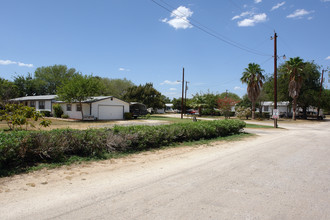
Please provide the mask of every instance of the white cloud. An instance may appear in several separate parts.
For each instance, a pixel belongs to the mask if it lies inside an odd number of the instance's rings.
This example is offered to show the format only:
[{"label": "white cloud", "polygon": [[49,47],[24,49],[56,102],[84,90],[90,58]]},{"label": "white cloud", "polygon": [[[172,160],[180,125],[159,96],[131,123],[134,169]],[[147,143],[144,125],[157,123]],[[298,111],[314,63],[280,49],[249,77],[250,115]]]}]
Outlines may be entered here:
[{"label": "white cloud", "polygon": [[286,2],[285,1],[280,3],[279,3],[276,5],[272,7],[271,11],[275,10],[283,6]]},{"label": "white cloud", "polygon": [[326,60],[330,60],[330,56],[329,56],[324,59]]},{"label": "white cloud", "polygon": [[32,68],[33,66],[33,64],[27,64],[19,62],[17,63],[19,66],[28,67]]},{"label": "white cloud", "polygon": [[172,91],[176,91],[178,89],[174,88],[171,88],[168,90]]},{"label": "white cloud", "polygon": [[16,62],[9,60],[0,60],[0,65],[5,65],[16,64]]},{"label": "white cloud", "polygon": [[267,15],[264,13],[260,14],[253,15],[251,18],[247,18],[241,21],[238,21],[237,23],[239,27],[241,27],[256,26],[254,25],[258,23],[265,22],[267,19]]},{"label": "white cloud", "polygon": [[232,19],[233,20],[239,19],[240,18],[245,17],[249,15],[253,15],[254,13],[251,11],[245,11],[247,12],[243,12],[239,15],[234,16]]},{"label": "white cloud", "polygon": [[321,2],[330,2],[330,0],[321,0]]},{"label": "white cloud", "polygon": [[189,23],[189,18],[192,16],[193,12],[188,8],[184,6],[179,6],[178,8],[172,11],[171,16],[170,14],[171,19],[163,18],[161,21],[168,24],[176,29],[185,29],[194,27]]},{"label": "white cloud", "polygon": [[255,0],[253,1],[257,4],[262,2],[262,0]]},{"label": "white cloud", "polygon": [[29,67],[32,68],[33,66],[33,64],[27,64],[20,62],[13,61],[9,60],[0,60],[0,65],[6,65],[15,64],[19,66],[25,67]]},{"label": "white cloud", "polygon": [[240,90],[244,90],[244,88],[237,86],[235,86],[234,89],[236,91]]},{"label": "white cloud", "polygon": [[304,9],[297,9],[297,10],[293,12],[294,13],[288,15],[288,16],[285,17],[289,18],[296,18],[300,19],[309,14],[313,13],[315,11],[308,11]]},{"label": "white cloud", "polygon": [[126,72],[130,71],[130,69],[122,68],[122,67],[117,70],[122,71],[126,71]]},{"label": "white cloud", "polygon": [[159,84],[163,85],[167,84],[168,85],[177,85],[181,83],[182,82],[176,81],[172,81],[174,82],[167,80],[166,80],[163,82]]}]

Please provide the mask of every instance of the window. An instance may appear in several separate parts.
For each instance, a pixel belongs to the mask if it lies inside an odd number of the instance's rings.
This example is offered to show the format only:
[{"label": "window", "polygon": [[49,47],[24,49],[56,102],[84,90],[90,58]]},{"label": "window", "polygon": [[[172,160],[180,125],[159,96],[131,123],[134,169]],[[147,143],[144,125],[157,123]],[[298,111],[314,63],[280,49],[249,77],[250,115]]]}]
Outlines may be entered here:
[{"label": "window", "polygon": [[76,111],[79,111],[80,113],[81,109],[81,105],[80,104],[76,104]]},{"label": "window", "polygon": [[264,111],[267,112],[269,111],[269,106],[264,106]]},{"label": "window", "polygon": [[66,106],[66,110],[69,111],[71,111],[71,104],[67,104]]},{"label": "window", "polygon": [[39,101],[39,109],[45,109],[45,101]]},{"label": "window", "polygon": [[35,107],[35,101],[30,101],[30,107]]}]

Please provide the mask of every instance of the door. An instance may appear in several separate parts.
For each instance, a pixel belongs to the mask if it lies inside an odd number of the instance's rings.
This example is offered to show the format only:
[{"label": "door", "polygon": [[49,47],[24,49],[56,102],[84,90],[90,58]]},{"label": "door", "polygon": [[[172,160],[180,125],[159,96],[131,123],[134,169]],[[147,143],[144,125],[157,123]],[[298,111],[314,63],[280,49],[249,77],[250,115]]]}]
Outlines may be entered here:
[{"label": "door", "polygon": [[98,108],[98,119],[101,120],[114,120],[123,119],[124,117],[124,106],[119,106],[103,105],[99,105]]}]

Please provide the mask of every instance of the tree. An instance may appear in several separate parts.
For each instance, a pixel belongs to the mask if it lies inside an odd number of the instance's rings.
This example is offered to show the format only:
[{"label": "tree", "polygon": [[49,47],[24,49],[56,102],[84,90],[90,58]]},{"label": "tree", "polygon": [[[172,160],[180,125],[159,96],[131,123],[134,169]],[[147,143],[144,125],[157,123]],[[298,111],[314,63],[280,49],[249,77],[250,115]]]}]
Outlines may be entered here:
[{"label": "tree", "polygon": [[128,89],[134,86],[134,83],[130,80],[125,79],[127,78],[121,79],[113,79],[97,77],[100,81],[100,94],[107,96],[114,96],[121,99],[123,98]]},{"label": "tree", "polygon": [[303,72],[304,64],[303,60],[299,57],[294,57],[296,58],[290,58],[290,60],[286,61],[284,65],[285,71],[287,78],[289,78],[289,85],[288,87],[289,95],[293,100],[292,106],[293,110],[293,114],[292,119],[296,121],[296,115],[297,99],[299,96],[300,90],[302,86],[303,82]]},{"label": "tree", "polygon": [[192,106],[195,108],[198,108],[199,114],[200,117],[202,114],[202,108],[206,107],[207,105],[207,99],[210,98],[202,94],[198,94],[197,92],[197,94],[193,96],[192,102]]},{"label": "tree", "polygon": [[252,119],[255,119],[255,110],[256,102],[260,94],[263,84],[263,82],[265,78],[262,73],[265,70],[261,69],[260,65],[253,63],[249,63],[248,68],[245,68],[245,72],[244,70],[243,75],[240,79],[242,83],[246,83],[247,85],[247,89],[248,97],[252,103]]},{"label": "tree", "polygon": [[54,65],[52,66],[40,67],[36,69],[34,74],[34,78],[36,85],[40,94],[45,95],[56,94],[57,92],[57,88],[61,86],[62,84],[66,82],[75,75],[79,73],[73,68],[69,68],[65,65]]},{"label": "tree", "polygon": [[313,62],[305,62],[304,64],[302,77],[302,81],[303,81],[301,86],[299,96],[297,99],[297,106],[299,106],[303,111],[304,118],[308,117],[307,116],[307,109],[309,106],[313,106],[318,107],[320,102],[320,100],[319,93],[321,84],[320,83],[321,74],[320,70],[320,66],[317,65]]},{"label": "tree", "polygon": [[128,101],[129,102],[139,102],[144,104],[149,108],[158,109],[163,108],[165,107],[165,103],[162,94],[154,88],[152,83],[146,83],[145,85],[133,86],[129,88],[128,89],[124,96],[124,100]]},{"label": "tree", "polygon": [[5,120],[10,130],[16,130],[18,126],[21,131],[24,128],[21,126],[25,126],[26,131],[28,127],[28,126],[35,127],[34,122],[38,121],[40,118],[42,119],[39,124],[39,129],[42,127],[46,127],[50,126],[51,122],[52,121],[44,119],[42,114],[34,108],[22,105],[23,104],[6,104],[4,109],[0,111],[0,121]]},{"label": "tree", "polygon": [[217,97],[222,99],[225,98],[231,98],[231,99],[236,101],[240,101],[242,100],[237,94],[230,92],[224,92],[217,96]]},{"label": "tree", "polygon": [[239,107],[250,108],[252,107],[252,103],[251,103],[250,99],[249,99],[247,94],[245,94],[242,99],[237,105]]},{"label": "tree", "polygon": [[9,81],[5,79],[0,78],[0,104],[3,103],[7,103],[9,99],[11,99],[17,97],[18,93],[18,89],[16,85],[12,82]]},{"label": "tree", "polygon": [[83,113],[82,102],[93,96],[94,96],[98,95],[99,83],[99,81],[95,79],[92,75],[88,75],[76,74],[74,76],[60,87],[59,86],[57,94],[59,99],[70,103],[74,102],[78,102],[80,106],[81,110],[82,120],[83,118]]},{"label": "tree", "polygon": [[226,119],[229,117],[230,117],[231,109],[232,107],[236,105],[239,101],[236,100],[229,97],[224,97],[226,98],[219,98],[217,102],[218,103],[218,107],[222,115],[224,115]]},{"label": "tree", "polygon": [[250,117],[251,113],[251,108],[249,107],[240,106],[236,106],[235,109],[236,116],[241,119],[245,118],[248,119]]},{"label": "tree", "polygon": [[325,113],[326,111],[328,115],[330,112],[330,90],[326,89],[325,88],[322,92],[322,94],[320,98],[321,98],[320,107],[324,109]]},{"label": "tree", "polygon": [[35,80],[33,78],[31,73],[27,73],[29,74],[25,77],[24,75],[18,75],[14,77],[14,84],[17,86],[18,90],[18,96],[21,97],[26,96],[41,95],[41,92],[37,89]]},{"label": "tree", "polygon": [[[173,106],[173,109],[182,110],[181,107],[182,102],[182,98],[180,97],[178,98],[173,98],[172,102]],[[187,98],[185,107],[186,107],[185,109],[187,110],[193,108],[192,101],[193,103],[192,99]]]}]

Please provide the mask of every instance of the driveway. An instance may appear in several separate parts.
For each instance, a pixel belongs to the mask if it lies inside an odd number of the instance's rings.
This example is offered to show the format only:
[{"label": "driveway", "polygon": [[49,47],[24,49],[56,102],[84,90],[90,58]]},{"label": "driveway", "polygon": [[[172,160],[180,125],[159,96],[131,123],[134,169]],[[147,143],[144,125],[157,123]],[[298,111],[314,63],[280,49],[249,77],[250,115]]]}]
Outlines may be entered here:
[{"label": "driveway", "polygon": [[284,129],[270,129],[270,132],[236,142],[220,142],[210,146],[173,148],[169,149],[143,153],[120,159],[84,164],[52,170],[45,170],[0,180],[0,219],[165,219],[309,219],[330,219],[330,122],[321,123],[302,123],[298,126],[288,126]]}]

